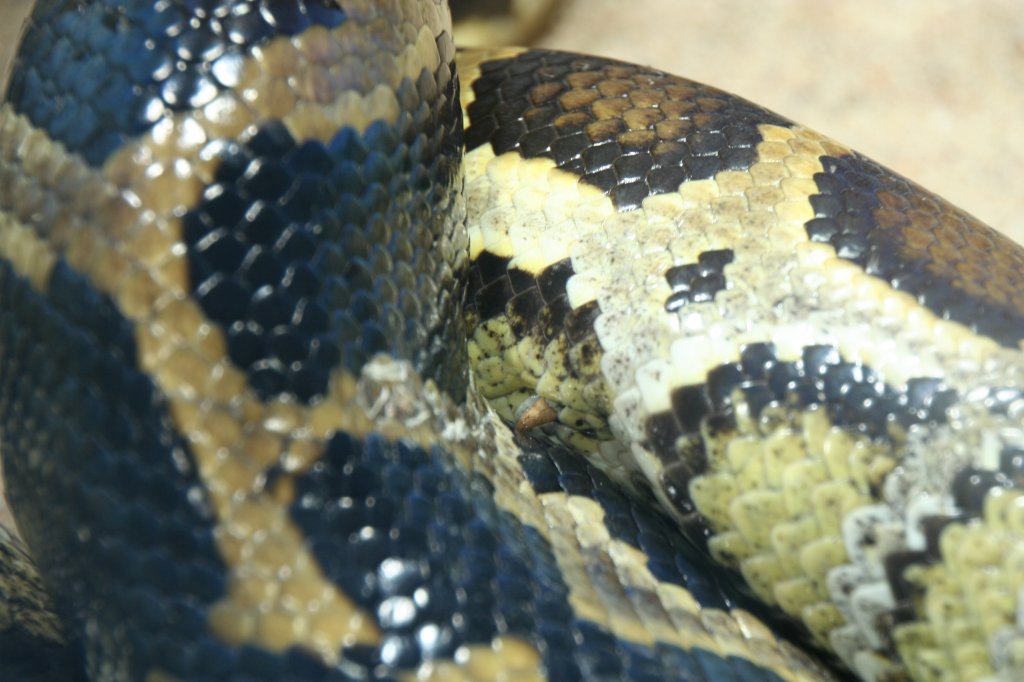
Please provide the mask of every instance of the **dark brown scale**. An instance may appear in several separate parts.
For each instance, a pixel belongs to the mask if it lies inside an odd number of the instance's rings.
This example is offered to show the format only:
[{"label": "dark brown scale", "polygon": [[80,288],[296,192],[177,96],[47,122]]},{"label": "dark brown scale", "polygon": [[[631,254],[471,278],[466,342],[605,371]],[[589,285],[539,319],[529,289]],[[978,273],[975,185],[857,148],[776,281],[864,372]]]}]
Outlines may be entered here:
[{"label": "dark brown scale", "polygon": [[967,516],[962,514],[954,516],[933,516],[925,517],[922,521],[922,527],[925,538],[925,546],[928,557],[933,561],[941,558],[941,548],[940,543],[942,534],[946,527],[956,523],[962,523],[967,520]]},{"label": "dark brown scale", "polygon": [[564,259],[547,267],[536,279],[538,288],[545,300],[550,300],[565,295],[567,282],[573,273],[573,268],[569,259]]},{"label": "dark brown scale", "polygon": [[[915,602],[924,596],[924,587],[907,579],[906,574],[908,568],[928,562],[931,558],[926,551],[897,551],[886,555],[884,562],[885,575],[896,603],[895,607],[889,615],[896,623],[917,621],[920,616],[915,607]],[[888,632],[889,628],[882,628],[881,632]]]},{"label": "dark brown scale", "polygon": [[968,517],[964,515],[925,516],[920,522],[922,531],[925,537],[925,549],[916,551],[909,550],[893,552],[885,557],[884,564],[885,574],[896,603],[895,607],[889,615],[896,624],[916,621],[921,617],[917,607],[925,593],[925,587],[918,582],[908,578],[907,571],[913,567],[930,565],[942,560],[940,545],[942,534],[948,526],[965,522]]},{"label": "dark brown scale", "polygon": [[939,317],[960,322],[1012,349],[1024,338],[1024,301],[1019,294],[1024,288],[1024,252],[1008,238],[904,178],[857,154],[822,158],[824,171],[814,176],[820,193],[810,197],[817,216],[804,226],[811,240],[833,244],[839,256],[861,265],[868,273],[883,279],[898,289],[908,291]]},{"label": "dark brown scale", "polygon": [[673,412],[663,412],[650,416],[645,426],[645,432],[650,448],[656,452],[675,452],[676,439],[684,433]]},{"label": "dark brown scale", "polygon": [[1024,450],[1012,447],[1007,447],[1002,450],[1000,458],[1000,471],[1008,478],[1018,483],[1024,483]]},{"label": "dark brown scale", "polygon": [[570,310],[566,316],[564,328],[568,339],[573,343],[578,343],[594,335],[593,325],[600,313],[600,308],[596,301],[591,301],[575,309]]},{"label": "dark brown scale", "polygon": [[701,419],[711,411],[711,405],[706,386],[696,385],[688,386],[677,389],[672,392],[671,400],[674,413],[681,429],[681,433],[695,433],[699,428]]},{"label": "dark brown scale", "polygon": [[514,294],[510,281],[506,278],[499,278],[489,282],[478,290],[473,297],[473,308],[482,320],[490,319],[503,313],[508,302]]},{"label": "dark brown scale", "polygon": [[[665,464],[661,477],[662,486],[677,511],[684,515],[692,514],[697,511],[691,499],[689,490],[690,482],[695,478],[704,473],[708,465],[706,455],[703,448],[692,446],[688,450],[688,456],[679,458],[675,461]],[[686,534],[691,537],[696,537],[710,532],[707,526],[701,523],[695,523],[693,529]]]}]

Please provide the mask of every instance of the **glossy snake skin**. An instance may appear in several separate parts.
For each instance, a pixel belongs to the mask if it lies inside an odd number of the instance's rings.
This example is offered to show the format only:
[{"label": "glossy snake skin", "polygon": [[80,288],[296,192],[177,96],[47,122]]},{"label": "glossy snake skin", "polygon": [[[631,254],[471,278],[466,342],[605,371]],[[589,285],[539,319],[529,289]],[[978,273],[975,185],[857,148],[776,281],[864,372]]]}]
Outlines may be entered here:
[{"label": "glossy snake skin", "polygon": [[0,448],[8,497],[24,541],[0,529],[0,678],[32,680],[254,681],[671,680],[1024,680],[1024,354],[1024,250],[932,194],[835,142],[733,95],[649,68],[575,54],[509,48],[455,52],[447,4],[439,0],[39,0],[23,39],[0,116]]}]

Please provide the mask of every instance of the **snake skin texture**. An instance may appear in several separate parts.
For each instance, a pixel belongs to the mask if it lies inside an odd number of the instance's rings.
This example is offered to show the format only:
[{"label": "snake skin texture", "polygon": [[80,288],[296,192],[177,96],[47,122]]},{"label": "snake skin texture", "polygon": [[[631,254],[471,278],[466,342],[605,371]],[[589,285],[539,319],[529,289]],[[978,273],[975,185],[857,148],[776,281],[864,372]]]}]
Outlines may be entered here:
[{"label": "snake skin texture", "polygon": [[941,199],[826,137],[723,91],[645,67],[576,54],[515,48],[457,51],[444,0],[40,0],[33,11],[0,113],[0,458],[20,539],[0,528],[0,679],[121,681],[633,681],[1016,680],[1024,677],[1024,298],[1024,250]]}]

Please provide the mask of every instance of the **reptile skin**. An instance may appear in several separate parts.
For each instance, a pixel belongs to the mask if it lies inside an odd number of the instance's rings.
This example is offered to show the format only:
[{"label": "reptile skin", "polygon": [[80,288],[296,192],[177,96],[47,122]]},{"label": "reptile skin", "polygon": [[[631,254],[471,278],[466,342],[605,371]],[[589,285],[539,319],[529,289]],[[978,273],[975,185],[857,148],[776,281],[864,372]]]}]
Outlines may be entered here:
[{"label": "reptile skin", "polygon": [[842,145],[733,95],[653,69],[584,55],[517,48],[455,51],[447,4],[441,0],[41,0],[33,10],[0,112],[0,453],[8,498],[23,538],[0,530],[0,678],[34,680],[408,680],[1012,680],[1024,678],[1024,302],[1024,250],[964,212]]}]

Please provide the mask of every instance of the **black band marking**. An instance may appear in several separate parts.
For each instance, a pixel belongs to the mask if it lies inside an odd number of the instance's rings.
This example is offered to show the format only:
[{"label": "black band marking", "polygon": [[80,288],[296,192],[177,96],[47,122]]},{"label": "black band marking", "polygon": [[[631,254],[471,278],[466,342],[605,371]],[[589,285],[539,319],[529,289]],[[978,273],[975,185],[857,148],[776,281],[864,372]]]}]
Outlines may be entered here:
[{"label": "black band marking", "polygon": [[606,193],[620,210],[639,207],[645,197],[677,191],[682,182],[710,178],[721,171],[748,168],[757,158],[756,146],[761,140],[758,124],[790,125],[786,120],[749,102],[704,85],[656,71],[601,58],[539,50],[481,64],[482,76],[473,83],[475,100],[469,107],[468,150],[489,143],[497,154],[515,150],[526,158],[545,157]]},{"label": "black band marking", "polygon": [[666,278],[673,292],[664,304],[667,312],[675,312],[687,304],[711,301],[717,293],[727,287],[724,271],[725,266],[734,260],[734,252],[730,249],[704,251],[698,257],[698,262],[675,266],[666,271]]}]

